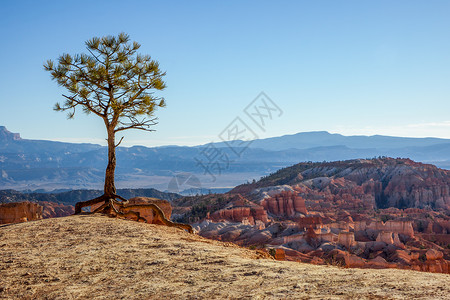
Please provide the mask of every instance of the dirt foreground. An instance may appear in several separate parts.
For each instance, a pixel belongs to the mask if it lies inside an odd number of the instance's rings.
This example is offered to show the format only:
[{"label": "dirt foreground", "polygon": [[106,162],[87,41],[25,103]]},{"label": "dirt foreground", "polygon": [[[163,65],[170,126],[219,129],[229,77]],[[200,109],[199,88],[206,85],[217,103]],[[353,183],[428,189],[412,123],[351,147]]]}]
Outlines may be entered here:
[{"label": "dirt foreground", "polygon": [[90,216],[85,215],[43,220],[0,227],[0,299],[242,299],[450,299],[450,275],[436,274],[404,270],[384,269],[380,270],[366,269],[345,269],[332,266],[320,266],[291,262],[282,262],[263,258],[254,251],[241,248],[234,245],[210,240],[173,228],[110,218],[98,215]]}]

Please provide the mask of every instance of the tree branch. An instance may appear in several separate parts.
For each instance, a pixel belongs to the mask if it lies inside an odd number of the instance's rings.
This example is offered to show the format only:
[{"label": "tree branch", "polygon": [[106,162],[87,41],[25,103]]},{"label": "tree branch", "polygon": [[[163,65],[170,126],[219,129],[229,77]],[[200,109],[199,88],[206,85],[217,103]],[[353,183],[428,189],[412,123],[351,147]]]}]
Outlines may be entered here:
[{"label": "tree branch", "polygon": [[156,120],[156,118],[153,119],[145,120],[138,122],[140,121],[135,122],[131,121],[130,123],[121,123],[123,126],[116,129],[115,128],[115,132],[117,132],[130,129],[135,129],[147,131],[151,132],[156,130],[150,129],[150,127],[155,125],[158,123],[154,120]]},{"label": "tree branch", "polygon": [[99,58],[98,60],[98,56],[97,56],[87,47],[86,47],[90,54],[100,63],[104,65],[104,61],[103,63]]},{"label": "tree branch", "polygon": [[124,136],[122,136],[120,140],[115,146],[116,149],[121,143],[124,138]]},{"label": "tree branch", "polygon": [[103,118],[107,116],[97,112],[94,108],[93,109],[89,103],[89,100],[87,100],[84,102],[76,100],[75,96],[70,97],[63,94],[62,95],[62,96],[71,101],[75,102],[77,104],[67,108],[67,109],[72,108],[73,108],[77,105],[79,105],[87,107],[89,111],[90,111],[99,116]]}]

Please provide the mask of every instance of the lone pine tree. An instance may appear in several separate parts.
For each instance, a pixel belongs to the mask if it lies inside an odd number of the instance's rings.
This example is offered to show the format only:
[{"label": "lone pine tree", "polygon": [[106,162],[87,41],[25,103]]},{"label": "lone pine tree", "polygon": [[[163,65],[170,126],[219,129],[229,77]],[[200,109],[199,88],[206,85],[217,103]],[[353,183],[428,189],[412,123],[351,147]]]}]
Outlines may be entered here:
[{"label": "lone pine tree", "polygon": [[[80,213],[83,207],[90,206],[98,203],[105,202],[96,211],[120,214],[120,208],[128,201],[116,194],[115,182],[116,150],[123,138],[116,142],[116,133],[131,129],[153,131],[152,126],[157,124],[157,119],[154,115],[155,109],[165,106],[164,98],[153,95],[155,91],[162,90],[167,86],[163,80],[165,73],[160,70],[159,63],[147,55],[138,54],[137,50],[141,47],[139,43],[130,41],[129,35],[121,33],[117,36],[94,37],[85,43],[89,54],[70,55],[65,53],[59,57],[56,64],[52,60],[48,60],[44,65],[45,70],[50,72],[52,79],[67,90],[68,94],[63,94],[64,103],[55,103],[55,111],[68,111],[68,118],[74,118],[77,107],[87,114],[93,114],[103,119],[107,132],[108,162],[105,174],[104,194],[97,198],[76,204],[75,213]],[[163,212],[156,206],[150,205],[158,215]],[[139,220],[139,213],[134,213]]]}]

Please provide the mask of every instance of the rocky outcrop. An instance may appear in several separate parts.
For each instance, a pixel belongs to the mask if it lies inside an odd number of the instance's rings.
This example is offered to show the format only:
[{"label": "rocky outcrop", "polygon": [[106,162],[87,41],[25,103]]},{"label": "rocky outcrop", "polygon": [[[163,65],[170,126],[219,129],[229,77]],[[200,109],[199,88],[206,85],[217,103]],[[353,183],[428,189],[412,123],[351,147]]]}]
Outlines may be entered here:
[{"label": "rocky outcrop", "polygon": [[[235,190],[242,191],[247,199],[260,205],[267,214],[269,222],[259,227],[255,226],[255,219],[249,209],[252,205],[237,202],[211,215],[209,220],[222,221],[220,229],[199,232],[201,235],[234,242],[240,245],[283,249],[286,260],[309,262],[315,258],[320,261],[349,267],[372,268],[398,268],[432,272],[448,272],[450,252],[447,248],[449,244],[450,220],[448,212],[448,188],[450,181],[450,171],[440,170],[433,166],[418,163],[405,159],[380,158],[369,160],[358,160],[324,163],[307,163],[284,169],[262,180]],[[272,185],[264,186],[265,181]],[[239,195],[232,192],[228,195]]]},{"label": "rocky outcrop", "polygon": [[295,261],[300,262],[313,264],[320,265],[325,263],[323,259],[317,256],[310,255],[302,253],[298,251],[288,248],[283,248],[283,249],[285,253],[285,260],[291,261]]},{"label": "rocky outcrop", "polygon": [[254,226],[258,220],[264,223],[268,223],[268,217],[266,212],[263,207],[255,205],[253,206],[234,206],[222,209],[210,214],[209,219],[217,222],[219,221],[226,220],[234,222],[241,222],[245,221]]},{"label": "rocky outcrop", "polygon": [[277,260],[286,260],[286,255],[284,249],[280,248],[276,248],[275,251],[274,259],[275,258]]},{"label": "rocky outcrop", "polygon": [[415,269],[417,269],[423,271],[431,272],[436,273],[445,273],[450,274],[450,261],[443,259],[443,253],[434,249],[428,249],[426,253],[425,252],[426,261],[424,262],[416,261],[414,265]]},{"label": "rocky outcrop", "polygon": [[11,133],[11,132],[7,130],[5,126],[0,126],[0,141],[12,141],[21,140],[20,134],[18,133]]},{"label": "rocky outcrop", "polygon": [[339,233],[338,238],[338,244],[340,244],[344,246],[348,249],[349,249],[356,244],[355,239],[354,233],[352,232],[347,232],[343,231]]},{"label": "rocky outcrop", "polygon": [[437,260],[433,260],[429,261],[428,260],[424,263],[417,266],[420,266],[420,271],[430,272],[435,273],[445,273],[450,274],[450,261],[449,261],[441,259]]},{"label": "rocky outcrop", "polygon": [[435,243],[444,247],[447,247],[447,245],[450,245],[450,234],[417,234],[419,237],[431,242]]},{"label": "rocky outcrop", "polygon": [[263,199],[260,203],[264,208],[267,212],[279,216],[292,217],[299,213],[306,215],[307,213],[305,204],[305,200],[294,192],[288,191],[285,191],[268,198]]},{"label": "rocky outcrop", "polygon": [[305,230],[311,227],[314,228],[319,228],[322,226],[323,222],[321,217],[319,216],[307,216],[305,217],[301,217],[297,219],[296,220],[297,223],[299,227],[300,228]]},{"label": "rocky outcrop", "polygon": [[432,260],[436,260],[444,258],[443,257],[443,253],[434,249],[428,249],[426,253],[426,258],[428,261]]},{"label": "rocky outcrop", "polygon": [[0,204],[0,224],[18,223],[42,219],[43,207],[35,203],[31,202],[17,202],[15,203],[10,203]]},{"label": "rocky outcrop", "polygon": [[[294,191],[292,187],[288,185],[281,185],[279,186],[268,186],[261,188],[257,188],[251,191],[249,191],[257,200],[257,202],[259,202],[266,198],[272,197],[276,195],[286,191],[290,192]],[[239,187],[235,189],[233,189],[233,193],[238,193],[239,189]]]},{"label": "rocky outcrop", "polygon": [[359,221],[355,222],[354,227],[355,232],[369,230],[367,229],[378,231],[392,232],[405,235],[409,237],[414,237],[414,230],[411,221],[398,221],[390,220],[385,223],[380,221],[374,221],[368,220],[370,221]]},{"label": "rocky outcrop", "polygon": [[43,207],[43,211],[42,215],[44,219],[47,218],[51,218],[68,216],[74,214],[74,206],[61,204],[60,203],[44,201],[40,201],[39,204]]},{"label": "rocky outcrop", "polygon": [[394,245],[399,248],[404,249],[405,249],[405,246],[401,241],[399,237],[398,233],[389,232],[385,231],[380,231],[376,239],[376,242],[382,242],[388,245]]},{"label": "rocky outcrop", "polygon": [[376,239],[377,242],[383,242],[389,245],[393,244],[394,243],[393,234],[392,232],[380,231]]},{"label": "rocky outcrop", "polygon": [[240,222],[244,222],[249,224],[254,225],[258,223],[268,223],[269,219],[266,211],[263,206],[254,203],[239,194],[231,196],[228,204],[223,208],[213,212],[214,213],[208,213],[207,218],[213,221],[217,222],[221,221]]},{"label": "rocky outcrop", "polygon": [[367,267],[372,268],[377,268],[375,269],[384,268],[394,268],[397,266],[393,263],[390,263],[386,261],[383,257],[379,256],[376,257],[368,260],[366,264]]},{"label": "rocky outcrop", "polygon": [[136,197],[128,200],[128,203],[120,210],[124,212],[132,211],[139,212],[140,216],[145,219],[147,223],[154,224],[160,224],[164,225],[164,222],[154,213],[153,209],[144,206],[140,207],[132,207],[133,205],[148,204],[154,204],[158,206],[163,212],[166,218],[170,220],[171,215],[172,211],[172,207],[169,201],[154,198],[146,197]]},{"label": "rocky outcrop", "polygon": [[[389,207],[406,208],[433,208],[450,210],[450,171],[437,168],[436,166],[414,162],[408,159],[380,158],[376,159],[362,159],[343,161],[319,163],[301,163],[282,170],[287,175],[284,181],[288,183],[282,187],[290,186],[297,190],[301,190],[299,195],[308,201],[312,201],[313,211],[325,207],[321,206],[326,203],[346,209],[376,208],[380,209]],[[272,182],[270,175],[262,182]],[[263,191],[266,187],[260,187],[254,191]],[[281,176],[277,174],[273,176]]]}]

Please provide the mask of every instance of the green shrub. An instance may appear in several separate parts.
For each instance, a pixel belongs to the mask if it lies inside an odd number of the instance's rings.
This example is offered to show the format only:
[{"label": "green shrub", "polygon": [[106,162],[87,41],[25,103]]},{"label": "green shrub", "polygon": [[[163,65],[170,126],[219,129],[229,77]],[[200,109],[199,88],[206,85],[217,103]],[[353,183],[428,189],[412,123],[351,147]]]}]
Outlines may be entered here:
[{"label": "green shrub", "polygon": [[419,261],[425,262],[426,260],[426,254],[424,253],[419,256]]},{"label": "green shrub", "polygon": [[274,257],[275,257],[276,251],[274,248],[270,248],[268,251],[271,256]]}]

